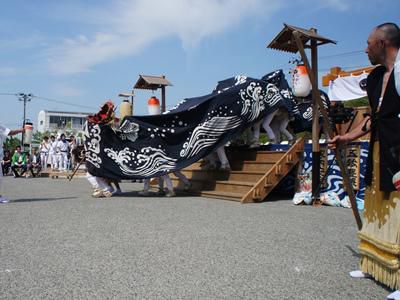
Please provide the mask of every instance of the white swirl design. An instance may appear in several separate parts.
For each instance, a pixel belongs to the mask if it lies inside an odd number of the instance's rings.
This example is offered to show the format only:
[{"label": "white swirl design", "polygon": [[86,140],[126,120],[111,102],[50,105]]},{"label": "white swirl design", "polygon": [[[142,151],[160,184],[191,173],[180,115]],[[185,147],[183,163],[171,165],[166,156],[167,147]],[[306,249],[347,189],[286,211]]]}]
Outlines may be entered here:
[{"label": "white swirl design", "polygon": [[183,148],[180,153],[180,156],[189,158],[197,154],[203,149],[212,145],[216,143],[222,134],[228,130],[230,130],[240,126],[241,124],[241,119],[236,116],[232,116],[228,117],[214,117],[202,124],[201,124],[195,128],[188,141],[183,144]]},{"label": "white swirl design", "polygon": [[84,146],[85,144],[85,152],[86,160],[91,163],[97,168],[100,168],[100,164],[102,163],[102,159],[98,156],[100,153],[100,149],[101,135],[100,137],[101,130],[99,125],[94,125],[89,128],[88,124],[86,123],[84,127],[85,127],[84,133],[85,141]]},{"label": "white swirl design", "polygon": [[105,153],[118,165],[123,174],[128,175],[137,176],[150,177],[154,175],[159,172],[168,172],[172,170],[176,167],[176,159],[171,158],[166,155],[164,151],[151,147],[146,147],[141,149],[139,154],[137,155],[133,152],[129,151],[129,148],[126,148],[120,151],[114,151],[113,149],[107,148],[104,149]]}]

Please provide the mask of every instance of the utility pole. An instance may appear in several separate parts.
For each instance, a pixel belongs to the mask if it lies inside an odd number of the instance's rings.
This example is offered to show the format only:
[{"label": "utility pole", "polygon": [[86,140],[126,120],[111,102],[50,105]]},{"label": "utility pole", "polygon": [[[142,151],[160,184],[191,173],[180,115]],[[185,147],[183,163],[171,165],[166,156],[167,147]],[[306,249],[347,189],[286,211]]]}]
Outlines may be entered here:
[{"label": "utility pole", "polygon": [[[24,128],[25,127],[26,117],[26,103],[31,101],[31,100],[33,96],[34,95],[30,94],[20,93],[16,95],[19,97],[19,101],[23,101],[24,102],[23,117],[23,123],[22,127]],[[22,134],[22,142],[21,140],[22,148],[24,145],[24,131]]]}]

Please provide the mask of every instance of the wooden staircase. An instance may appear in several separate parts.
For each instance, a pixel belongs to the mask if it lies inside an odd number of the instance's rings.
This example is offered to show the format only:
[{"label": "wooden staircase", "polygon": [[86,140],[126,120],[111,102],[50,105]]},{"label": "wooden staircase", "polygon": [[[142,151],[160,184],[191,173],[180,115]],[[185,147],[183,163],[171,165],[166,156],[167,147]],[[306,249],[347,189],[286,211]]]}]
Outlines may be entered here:
[{"label": "wooden staircase", "polygon": [[[191,186],[190,193],[206,197],[239,201],[242,203],[262,202],[267,196],[278,184],[298,163],[303,156],[304,144],[304,140],[300,139],[287,151],[265,151],[253,149],[238,149],[232,148],[226,151],[231,167],[231,171],[209,170],[205,170],[201,168],[201,162],[195,163],[180,171],[191,181]],[[183,183],[178,180],[172,173],[170,175],[176,189],[183,189]]]}]

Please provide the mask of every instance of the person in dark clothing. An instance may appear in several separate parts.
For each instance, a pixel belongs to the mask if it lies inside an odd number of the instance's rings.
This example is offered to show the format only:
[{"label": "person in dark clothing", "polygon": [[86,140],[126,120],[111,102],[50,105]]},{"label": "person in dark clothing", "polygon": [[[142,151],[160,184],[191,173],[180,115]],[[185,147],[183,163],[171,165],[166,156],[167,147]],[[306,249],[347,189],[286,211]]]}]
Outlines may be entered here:
[{"label": "person in dark clothing", "polygon": [[5,150],[4,152],[4,156],[2,160],[1,159],[1,163],[2,171],[3,175],[7,175],[9,173],[11,166],[11,152],[9,150]]},{"label": "person in dark clothing", "polygon": [[360,266],[362,270],[350,272],[351,277],[371,277],[397,291],[388,296],[388,299],[400,299],[400,191],[397,191],[392,181],[393,175],[400,170],[400,95],[399,89],[400,55],[399,51],[400,43],[400,29],[395,23],[385,23],[374,28],[368,38],[368,44],[366,52],[371,63],[377,66],[367,78],[367,92],[372,114],[367,117],[351,131],[343,135],[336,136],[327,143],[332,147],[345,144],[360,137],[368,132],[371,132],[366,174],[365,179],[366,183],[364,219],[363,226],[358,235],[360,239],[359,247],[361,259]]},{"label": "person in dark clothing", "polygon": [[41,156],[39,152],[38,152],[36,148],[35,147],[32,151],[32,153],[29,158],[29,164],[28,169],[31,173],[33,178],[39,175],[41,171]]}]

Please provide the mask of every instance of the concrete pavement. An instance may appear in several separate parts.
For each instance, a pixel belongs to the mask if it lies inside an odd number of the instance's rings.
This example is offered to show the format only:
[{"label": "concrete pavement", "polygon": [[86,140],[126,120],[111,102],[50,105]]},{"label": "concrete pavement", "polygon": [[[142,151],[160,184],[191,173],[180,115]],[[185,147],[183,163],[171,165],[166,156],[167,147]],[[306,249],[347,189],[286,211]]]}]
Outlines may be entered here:
[{"label": "concrete pavement", "polygon": [[234,202],[196,197],[138,197],[137,193],[143,185],[134,183],[122,183],[123,195],[107,199],[92,199],[86,179],[75,179],[69,182],[65,179],[36,178],[20,179],[5,177],[3,191],[12,202],[0,205],[0,299],[384,299],[390,291],[369,279],[350,279],[348,272],[358,267],[356,225],[350,209],[326,207],[293,206],[290,200],[277,200],[256,204],[243,205]]}]

